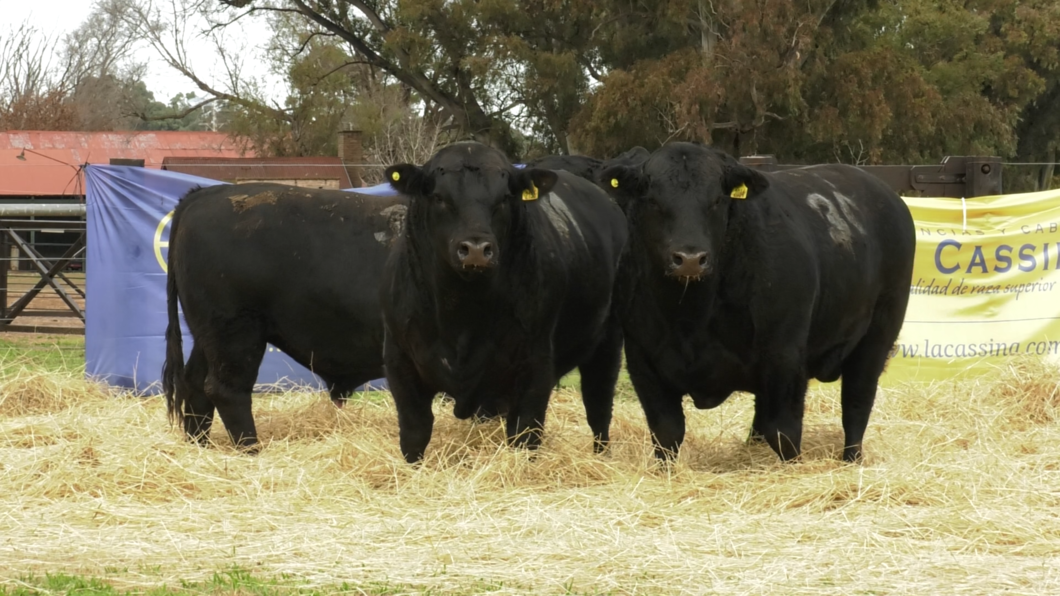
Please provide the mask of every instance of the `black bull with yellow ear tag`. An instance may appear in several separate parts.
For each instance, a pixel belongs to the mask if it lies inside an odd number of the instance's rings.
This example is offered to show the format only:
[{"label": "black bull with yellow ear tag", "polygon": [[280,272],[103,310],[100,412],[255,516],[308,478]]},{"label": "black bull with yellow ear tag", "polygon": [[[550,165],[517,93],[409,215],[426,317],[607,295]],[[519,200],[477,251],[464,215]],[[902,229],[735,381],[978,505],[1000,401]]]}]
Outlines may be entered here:
[{"label": "black bull with yellow ear tag", "polygon": [[622,319],[627,366],[650,428],[658,458],[675,458],[685,436],[683,397],[688,394],[697,408],[717,408],[734,392],[751,392],[756,400],[750,435],[752,442],[765,442],[785,461],[801,455],[804,401],[809,379],[830,382],[842,379],[843,460],[861,460],[862,444],[881,374],[903,323],[909,296],[916,242],[913,220],[904,200],[877,178],[853,166],[827,164],[764,174],[707,145],[673,142],[659,149],[640,165],[609,167],[602,172],[601,185],[623,208],[630,225],[630,253],[623,263],[614,298]]},{"label": "black bull with yellow ear tag", "polygon": [[502,153],[479,143],[457,143],[441,149],[422,168],[407,163],[387,168],[387,179],[410,201],[407,230],[388,261],[381,297],[384,307],[384,354],[388,383],[398,411],[400,450],[409,463],[423,459],[433,430],[432,398],[443,392],[455,400],[453,412],[458,418],[505,416],[507,438],[513,445],[536,449],[541,443],[548,400],[560,377],[577,367],[582,377],[582,397],[595,450],[602,450],[608,443],[613,396],[621,361],[621,332],[611,307],[611,292],[628,232],[622,210],[592,182],[563,171],[531,167],[516,169]]}]

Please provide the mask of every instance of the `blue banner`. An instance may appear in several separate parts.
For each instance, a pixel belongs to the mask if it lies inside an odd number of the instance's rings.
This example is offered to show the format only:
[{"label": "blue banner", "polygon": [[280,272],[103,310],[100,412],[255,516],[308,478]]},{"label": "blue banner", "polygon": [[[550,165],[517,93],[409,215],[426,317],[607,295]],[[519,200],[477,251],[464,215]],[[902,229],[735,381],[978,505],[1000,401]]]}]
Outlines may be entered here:
[{"label": "blue banner", "polygon": [[[169,228],[173,212],[180,198],[197,186],[204,187],[228,183],[180,173],[130,166],[89,165],[85,168],[87,221],[86,282],[86,376],[143,394],[156,394],[161,392],[161,371],[165,356],[165,330],[168,325],[166,291]],[[322,390],[324,385],[321,379],[270,345],[259,371],[259,390],[300,387]],[[387,183],[353,191],[379,196],[396,194]],[[192,339],[182,319],[185,359],[190,354]],[[385,388],[385,380],[378,379],[361,388]]]}]

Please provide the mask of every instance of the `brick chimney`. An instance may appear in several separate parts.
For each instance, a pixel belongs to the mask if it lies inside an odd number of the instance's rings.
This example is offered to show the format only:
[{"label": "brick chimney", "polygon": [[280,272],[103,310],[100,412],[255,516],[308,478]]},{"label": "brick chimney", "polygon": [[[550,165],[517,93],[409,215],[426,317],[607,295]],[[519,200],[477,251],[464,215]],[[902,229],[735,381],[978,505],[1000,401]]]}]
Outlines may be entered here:
[{"label": "brick chimney", "polygon": [[363,149],[361,141],[361,130],[343,130],[338,133],[338,156],[342,162],[349,177],[352,187],[360,187],[364,185],[360,174],[360,170],[359,166],[364,163]]}]

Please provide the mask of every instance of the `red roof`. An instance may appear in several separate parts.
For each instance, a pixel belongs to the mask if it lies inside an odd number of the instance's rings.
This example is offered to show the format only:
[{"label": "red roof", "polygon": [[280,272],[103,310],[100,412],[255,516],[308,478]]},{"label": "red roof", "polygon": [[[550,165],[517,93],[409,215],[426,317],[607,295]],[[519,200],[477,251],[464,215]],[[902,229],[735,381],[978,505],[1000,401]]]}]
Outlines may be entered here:
[{"label": "red roof", "polygon": [[161,168],[163,159],[168,156],[208,158],[230,158],[243,156],[235,142],[225,133],[210,132],[155,131],[83,132],[24,131],[0,131],[0,196],[34,196],[83,195],[83,177],[77,169],[84,164],[108,164],[111,158],[144,159],[147,168]]}]

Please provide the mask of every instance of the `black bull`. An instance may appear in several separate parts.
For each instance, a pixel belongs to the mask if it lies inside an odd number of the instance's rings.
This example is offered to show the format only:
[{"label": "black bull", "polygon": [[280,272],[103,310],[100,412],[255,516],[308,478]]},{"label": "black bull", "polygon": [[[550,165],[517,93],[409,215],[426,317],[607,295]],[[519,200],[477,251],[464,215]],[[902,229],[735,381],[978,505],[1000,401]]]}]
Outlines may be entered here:
[{"label": "black bull", "polygon": [[[391,240],[401,233],[407,203],[401,197],[374,197],[333,190],[303,189],[284,185],[257,183],[215,186],[190,192],[176,208],[171,229],[167,291],[169,325],[166,333],[167,353],[162,376],[169,415],[182,423],[187,436],[206,442],[216,409],[234,443],[254,451],[258,441],[251,409],[251,394],[268,342],[326,381],[333,401],[345,398],[361,384],[384,376],[381,348],[383,333],[378,296],[379,281]],[[185,365],[177,310],[178,298],[195,344]]]},{"label": "black bull", "polygon": [[842,165],[811,166],[768,175],[749,169],[723,153],[698,144],[673,143],[658,150],[641,166],[615,166],[602,172],[600,182],[622,205],[630,224],[629,250],[622,266],[614,299],[622,321],[628,371],[652,432],[658,456],[665,459],[677,453],[685,434],[682,396],[690,394],[697,408],[716,408],[735,390],[755,394],[751,438],[764,439],[783,460],[800,455],[805,392],[810,378],[830,383],[842,376],[841,401],[845,461],[858,460],[881,373],[904,320],[912,274],[915,240],[914,222],[903,200],[876,178],[856,168]]},{"label": "black bull", "polygon": [[410,463],[421,459],[429,442],[434,420],[431,404],[438,391],[455,398],[454,414],[464,419],[480,409],[507,415],[507,436],[515,445],[537,447],[550,394],[560,377],[578,366],[582,377],[582,395],[596,450],[602,449],[608,439],[614,388],[621,361],[621,331],[611,308],[611,294],[620,255],[627,239],[627,225],[619,208],[595,184],[568,173],[535,168],[515,169],[500,153],[476,143],[461,143],[441,149],[422,169],[409,164],[388,168],[386,175],[410,201],[405,233],[396,243],[387,264],[382,292],[385,333],[384,356],[387,378],[398,412],[401,452]]}]

